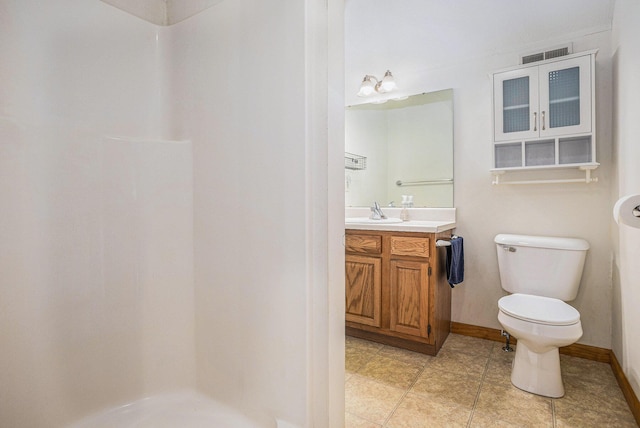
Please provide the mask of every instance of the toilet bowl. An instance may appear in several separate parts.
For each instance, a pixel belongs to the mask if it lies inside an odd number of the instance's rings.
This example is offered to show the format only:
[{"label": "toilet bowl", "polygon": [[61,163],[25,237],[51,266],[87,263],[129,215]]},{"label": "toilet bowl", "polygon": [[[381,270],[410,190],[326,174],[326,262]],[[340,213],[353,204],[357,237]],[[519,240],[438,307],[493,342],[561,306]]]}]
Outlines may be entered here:
[{"label": "toilet bowl", "polygon": [[583,334],[579,312],[569,305],[558,299],[522,294],[513,294],[500,299],[498,303],[499,308],[498,319],[505,331],[518,340],[511,376],[511,383],[520,389],[543,396],[558,398],[564,396],[564,389],[561,374],[559,354],[559,347],[567,346],[576,342]]}]

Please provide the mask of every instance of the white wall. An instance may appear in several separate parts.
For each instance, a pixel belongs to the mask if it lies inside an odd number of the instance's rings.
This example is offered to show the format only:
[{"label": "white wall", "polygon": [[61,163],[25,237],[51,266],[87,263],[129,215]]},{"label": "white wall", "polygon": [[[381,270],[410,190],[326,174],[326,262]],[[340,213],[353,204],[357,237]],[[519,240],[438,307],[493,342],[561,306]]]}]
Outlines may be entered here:
[{"label": "white wall", "polygon": [[[614,101],[613,105],[614,119],[614,160],[616,165],[617,181],[613,187],[611,207],[618,197],[640,192],[640,171],[637,166],[640,155],[640,146],[637,139],[640,134],[640,104],[637,97],[640,92],[640,82],[637,77],[640,66],[640,48],[638,44],[640,37],[640,5],[637,1],[627,0],[617,0],[613,25],[613,63]],[[640,340],[638,329],[640,322],[640,287],[638,287],[640,275],[640,230],[623,225],[613,224],[614,248],[613,350],[636,394],[640,398]]]},{"label": "white wall", "polygon": [[[328,243],[327,163],[328,155],[327,102],[327,7],[321,2],[239,0],[222,3],[172,27],[175,137],[192,139],[194,146],[195,278],[198,388],[216,399],[249,412],[278,418],[298,426],[310,426],[315,408],[326,409],[316,426],[327,426],[328,389],[343,388],[339,367],[327,353],[343,341],[343,333],[329,319],[328,299],[339,291],[343,302],[343,279],[335,278],[332,283],[336,289],[328,289],[328,274],[336,275],[334,258],[326,250],[341,239],[344,225],[333,224],[334,233]],[[326,327],[331,327],[332,340],[318,338],[317,334],[329,334]],[[337,376],[328,383],[326,372],[334,369]],[[342,138],[331,143],[342,149]],[[334,319],[343,319],[343,312],[333,314]],[[331,397],[335,404],[343,393]],[[343,407],[335,413],[342,418]]]},{"label": "white wall", "polygon": [[192,164],[190,143],[159,141],[164,120],[160,106],[163,94],[162,53],[157,44],[161,30],[98,1],[66,0],[62,2],[0,1],[0,240],[0,426],[63,426],[88,413],[160,391],[195,386],[195,368],[193,322],[193,295],[187,291],[192,285]]},{"label": "white wall", "polygon": [[[489,74],[495,70],[517,64],[517,53],[507,53],[453,67],[442,74],[431,71],[423,84],[454,88],[455,203],[458,223],[457,233],[465,238],[465,283],[453,290],[452,316],[454,321],[500,329],[497,319],[497,301],[504,293],[499,282],[494,236],[499,233],[513,233],[539,235],[579,237],[588,240],[590,246],[577,299],[572,304],[580,311],[584,333],[579,343],[607,348],[611,348],[611,289],[610,266],[609,197],[611,154],[610,75],[609,31],[572,39],[576,52],[599,48],[596,67],[597,129],[597,161],[601,164],[594,175],[598,177],[599,183],[514,186],[492,186],[489,171],[492,162],[491,143],[492,124],[491,105],[492,89]],[[551,175],[537,178],[564,177],[559,171]],[[580,171],[565,171],[567,175],[578,176]]]},{"label": "white wall", "polygon": [[[465,282],[453,290],[452,319],[458,322],[501,329],[497,319],[497,301],[504,293],[499,282],[494,236],[499,233],[509,233],[582,237],[591,244],[578,297],[572,304],[580,311],[584,332],[580,343],[607,348],[611,347],[611,304],[612,294],[610,229],[611,143],[611,31],[606,29],[582,30],[575,28],[563,35],[554,33],[554,38],[526,40],[527,46],[516,46],[511,33],[496,27],[487,28],[488,36],[505,42],[493,44],[491,51],[471,52],[467,55],[451,55],[456,60],[435,62],[424,36],[411,44],[410,29],[421,21],[428,21],[426,7],[402,10],[394,9],[391,15],[372,11],[373,6],[350,0],[346,11],[347,37],[355,34],[355,40],[347,39],[346,78],[355,73],[351,67],[360,66],[358,74],[371,73],[381,67],[392,70],[403,95],[454,88],[454,204],[457,209],[457,233],[465,238]],[[599,48],[596,67],[597,129],[597,160],[602,164],[593,175],[599,177],[599,183],[519,186],[492,186],[490,171],[492,167],[492,89],[490,74],[497,70],[517,65],[519,54],[550,46],[556,46],[565,42],[573,42],[574,53]],[[350,64],[349,53],[362,45],[375,28],[376,37],[371,41],[379,52],[364,71],[364,64]],[[472,50],[463,39],[474,45],[473,35],[465,27],[454,34],[461,39],[445,44],[454,53]],[[394,40],[400,26],[406,44],[395,50],[376,45],[379,40]],[[358,79],[348,79],[346,87],[346,104],[357,102]],[[549,178],[579,175],[578,171],[557,171]],[[450,35],[450,31],[428,33],[434,36]],[[348,25],[352,25],[359,31],[351,31]]]}]

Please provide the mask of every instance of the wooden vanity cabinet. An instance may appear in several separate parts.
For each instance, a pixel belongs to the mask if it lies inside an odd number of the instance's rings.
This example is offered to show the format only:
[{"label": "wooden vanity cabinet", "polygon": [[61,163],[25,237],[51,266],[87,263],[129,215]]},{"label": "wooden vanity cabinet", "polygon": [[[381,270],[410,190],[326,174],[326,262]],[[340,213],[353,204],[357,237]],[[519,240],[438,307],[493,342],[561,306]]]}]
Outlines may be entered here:
[{"label": "wooden vanity cabinet", "polygon": [[376,257],[369,257],[347,254],[345,258],[346,294],[346,320],[355,322],[361,324],[377,327],[381,327],[381,285],[382,281],[381,266],[381,259]]},{"label": "wooden vanity cabinet", "polygon": [[451,232],[432,233],[376,231],[347,229],[345,237],[345,263],[346,334],[419,352],[436,355],[450,331],[451,307],[451,289],[446,280],[445,267],[445,250],[434,245],[438,239],[450,240]]},{"label": "wooden vanity cabinet", "polygon": [[407,334],[428,339],[430,327],[428,318],[429,312],[429,292],[428,263],[399,260],[391,260],[390,265],[390,285],[389,330],[394,332]]},{"label": "wooden vanity cabinet", "polygon": [[439,233],[401,232],[347,229],[345,233],[345,271],[346,335],[357,337],[432,355],[436,355],[451,330],[451,288],[446,278],[445,267],[445,248],[435,247],[438,239],[450,240],[452,231]]}]

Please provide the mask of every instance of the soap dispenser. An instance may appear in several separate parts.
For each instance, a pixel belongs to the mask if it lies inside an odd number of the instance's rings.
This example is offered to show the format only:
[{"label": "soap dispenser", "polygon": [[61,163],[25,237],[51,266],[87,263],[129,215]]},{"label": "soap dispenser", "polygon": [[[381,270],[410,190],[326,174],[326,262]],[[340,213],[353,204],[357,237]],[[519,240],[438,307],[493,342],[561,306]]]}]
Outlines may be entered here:
[{"label": "soap dispenser", "polygon": [[401,202],[402,208],[400,214],[400,219],[403,221],[409,221],[409,212],[407,208],[410,206],[409,197],[408,195],[402,195],[402,204]]}]

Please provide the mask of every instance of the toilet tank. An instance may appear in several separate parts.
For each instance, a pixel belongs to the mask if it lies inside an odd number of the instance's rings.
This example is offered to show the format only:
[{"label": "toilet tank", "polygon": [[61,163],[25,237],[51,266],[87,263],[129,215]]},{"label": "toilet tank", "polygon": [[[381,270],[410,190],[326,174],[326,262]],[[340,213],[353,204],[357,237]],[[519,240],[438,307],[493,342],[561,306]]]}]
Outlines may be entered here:
[{"label": "toilet tank", "polygon": [[502,288],[510,293],[522,293],[555,298],[565,301],[572,301],[577,295],[589,242],[582,239],[520,235],[500,234],[494,238],[497,248],[498,263]]}]

